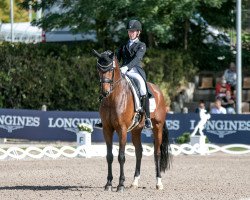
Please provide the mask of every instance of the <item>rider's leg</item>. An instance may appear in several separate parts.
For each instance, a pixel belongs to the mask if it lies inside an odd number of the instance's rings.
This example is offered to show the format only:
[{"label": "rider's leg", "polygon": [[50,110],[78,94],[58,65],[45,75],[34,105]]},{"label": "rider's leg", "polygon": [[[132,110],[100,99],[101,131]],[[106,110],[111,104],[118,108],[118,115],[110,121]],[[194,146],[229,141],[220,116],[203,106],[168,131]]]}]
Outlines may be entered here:
[{"label": "rider's leg", "polygon": [[141,96],[146,95],[147,93],[146,85],[144,80],[135,67],[133,68],[125,74],[129,75],[128,76],[133,78],[137,80],[138,81],[140,86],[139,87],[140,92]]},{"label": "rider's leg", "polygon": [[150,117],[149,101],[149,99],[147,95],[142,95],[144,96],[141,96],[142,105],[145,110],[145,116],[146,114],[145,121],[145,128],[147,129],[151,129],[152,127],[152,123]]},{"label": "rider's leg", "polygon": [[147,98],[147,93],[146,84],[144,80],[138,72],[136,68],[132,68],[131,70],[127,72],[128,77],[129,76],[137,79],[140,85],[140,91],[142,103],[142,107],[144,108],[146,116],[145,119],[145,128],[152,128],[152,123],[150,118],[149,101],[148,96]]}]

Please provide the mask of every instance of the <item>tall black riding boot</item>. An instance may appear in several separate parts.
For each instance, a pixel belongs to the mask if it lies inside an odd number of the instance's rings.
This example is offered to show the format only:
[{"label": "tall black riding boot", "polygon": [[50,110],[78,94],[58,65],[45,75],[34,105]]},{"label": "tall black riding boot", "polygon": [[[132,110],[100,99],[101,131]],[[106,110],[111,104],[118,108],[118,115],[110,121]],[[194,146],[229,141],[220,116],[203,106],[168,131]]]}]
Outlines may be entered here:
[{"label": "tall black riding boot", "polygon": [[152,123],[150,117],[149,102],[149,98],[145,95],[141,97],[142,99],[141,98],[142,102],[142,107],[144,108],[145,112],[145,123],[144,128],[147,129],[152,129]]}]

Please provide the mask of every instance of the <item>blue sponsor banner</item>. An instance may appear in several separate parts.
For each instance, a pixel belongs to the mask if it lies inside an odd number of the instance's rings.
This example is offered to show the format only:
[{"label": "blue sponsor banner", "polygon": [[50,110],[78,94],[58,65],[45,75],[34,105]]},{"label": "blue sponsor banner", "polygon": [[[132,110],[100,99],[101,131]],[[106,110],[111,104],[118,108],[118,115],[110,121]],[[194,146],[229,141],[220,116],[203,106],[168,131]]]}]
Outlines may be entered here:
[{"label": "blue sponsor banner", "polygon": [[[224,144],[230,144],[237,143],[246,144],[250,144],[250,115],[244,114],[238,115],[240,114],[230,114],[226,115],[222,114],[213,114],[207,122],[204,130],[203,131],[208,138],[211,143]],[[192,133],[195,127],[200,119],[199,115],[194,113],[189,113],[187,114],[168,114],[167,119],[167,123],[170,134],[170,140],[175,141],[177,137],[181,135],[185,132]]]},{"label": "blue sponsor banner", "polygon": [[[77,124],[83,122],[94,125],[99,119],[99,112],[93,112],[53,111],[24,110],[14,109],[0,109],[0,138],[11,138],[35,140],[51,140],[72,141],[76,141]],[[212,143],[228,144],[233,143],[250,144],[250,115],[239,115],[212,115],[210,119],[207,123],[204,132]],[[166,120],[167,126],[169,130],[171,143],[175,141],[177,137],[181,135],[185,132],[192,132],[200,119],[198,114],[192,113],[187,114],[168,114]],[[95,129],[92,135],[92,142],[104,142],[102,131],[103,130]],[[142,134],[142,142],[147,143],[151,143],[153,140],[151,131],[144,130]],[[118,140],[117,134],[114,134],[114,141],[117,142]],[[131,135],[128,133],[128,142],[131,142]]]}]

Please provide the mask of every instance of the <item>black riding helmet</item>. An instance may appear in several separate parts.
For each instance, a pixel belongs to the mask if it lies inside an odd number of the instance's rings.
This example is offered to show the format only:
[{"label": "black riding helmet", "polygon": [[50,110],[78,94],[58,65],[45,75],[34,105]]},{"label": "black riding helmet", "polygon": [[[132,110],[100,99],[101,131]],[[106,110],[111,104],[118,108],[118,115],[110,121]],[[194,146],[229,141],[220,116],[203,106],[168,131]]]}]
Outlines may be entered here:
[{"label": "black riding helmet", "polygon": [[127,30],[132,30],[141,31],[142,30],[142,26],[140,22],[137,20],[130,20],[127,25]]}]

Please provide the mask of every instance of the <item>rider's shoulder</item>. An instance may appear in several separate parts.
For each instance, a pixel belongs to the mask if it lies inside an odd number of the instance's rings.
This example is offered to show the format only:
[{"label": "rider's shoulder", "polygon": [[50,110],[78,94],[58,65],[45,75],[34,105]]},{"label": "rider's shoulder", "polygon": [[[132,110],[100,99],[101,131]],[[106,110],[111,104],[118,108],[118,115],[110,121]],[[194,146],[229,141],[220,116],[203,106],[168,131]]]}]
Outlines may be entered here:
[{"label": "rider's shoulder", "polygon": [[140,45],[146,46],[147,45],[143,42],[139,40],[136,42]]},{"label": "rider's shoulder", "polygon": [[146,44],[144,42],[138,41],[137,45],[137,49],[140,48],[138,49],[142,49],[146,50]]},{"label": "rider's shoulder", "polygon": [[146,49],[146,44],[144,42],[140,41],[138,41],[137,45],[141,47],[145,47]]}]

